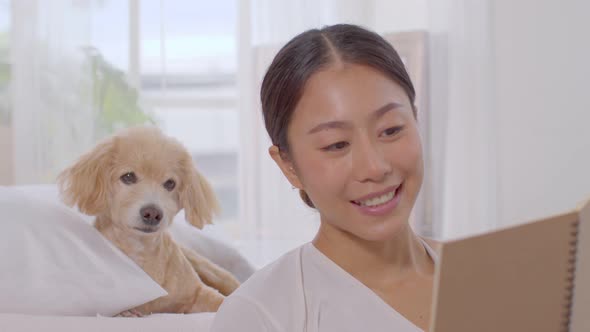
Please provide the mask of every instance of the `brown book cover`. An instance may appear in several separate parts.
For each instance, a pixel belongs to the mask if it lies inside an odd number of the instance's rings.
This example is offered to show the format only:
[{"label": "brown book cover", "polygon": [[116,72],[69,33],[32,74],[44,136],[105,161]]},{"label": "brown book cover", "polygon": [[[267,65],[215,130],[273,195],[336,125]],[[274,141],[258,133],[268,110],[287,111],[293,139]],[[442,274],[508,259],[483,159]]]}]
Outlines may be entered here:
[{"label": "brown book cover", "polygon": [[543,332],[570,331],[575,332],[590,331],[590,237],[590,201],[575,211],[488,233],[442,243],[439,263],[436,268],[430,332],[492,332],[527,331]]}]

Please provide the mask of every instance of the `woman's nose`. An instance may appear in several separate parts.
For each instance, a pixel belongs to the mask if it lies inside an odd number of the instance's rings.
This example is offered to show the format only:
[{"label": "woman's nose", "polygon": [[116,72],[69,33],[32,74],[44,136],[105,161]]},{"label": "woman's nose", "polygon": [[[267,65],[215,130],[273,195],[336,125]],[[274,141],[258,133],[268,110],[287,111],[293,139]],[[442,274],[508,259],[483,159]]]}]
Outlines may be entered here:
[{"label": "woman's nose", "polygon": [[357,181],[362,182],[380,182],[384,180],[387,175],[391,173],[392,169],[392,165],[389,163],[384,151],[379,148],[375,142],[365,142],[365,143],[357,145],[357,148],[352,150],[353,164],[353,172]]}]

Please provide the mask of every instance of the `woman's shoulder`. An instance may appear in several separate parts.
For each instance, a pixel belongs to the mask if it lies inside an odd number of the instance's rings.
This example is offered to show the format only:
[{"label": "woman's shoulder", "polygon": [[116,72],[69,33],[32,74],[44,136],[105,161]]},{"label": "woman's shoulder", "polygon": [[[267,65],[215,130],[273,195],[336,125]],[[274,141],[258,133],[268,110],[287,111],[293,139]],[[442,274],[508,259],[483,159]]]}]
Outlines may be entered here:
[{"label": "woman's shoulder", "polygon": [[302,246],[289,252],[256,272],[236,290],[226,298],[216,315],[213,331],[233,331],[232,327],[240,327],[240,331],[270,331],[278,329],[276,324],[280,325],[284,322],[290,321],[295,315],[304,314],[297,312],[304,306],[300,305],[303,295],[300,261]]},{"label": "woman's shoulder", "polygon": [[274,302],[278,297],[295,295],[286,293],[299,291],[302,282],[301,271],[301,252],[303,247],[298,247],[280,257],[275,261],[269,264],[257,271],[237,289],[229,296],[238,296],[244,299],[248,299],[262,304]]}]

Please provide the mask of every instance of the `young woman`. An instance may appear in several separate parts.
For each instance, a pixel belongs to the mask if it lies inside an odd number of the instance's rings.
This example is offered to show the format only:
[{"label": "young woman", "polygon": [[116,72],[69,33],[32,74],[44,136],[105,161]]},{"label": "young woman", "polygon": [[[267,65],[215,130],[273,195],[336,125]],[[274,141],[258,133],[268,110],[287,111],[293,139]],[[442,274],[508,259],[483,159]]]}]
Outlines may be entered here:
[{"label": "young woman", "polygon": [[269,149],[270,155],[293,186],[299,189],[303,201],[319,212],[321,224],[314,240],[289,253],[256,273],[224,302],[217,314],[212,327],[213,332],[238,331],[421,331],[429,326],[435,253],[430,243],[414,234],[408,221],[423,179],[423,162],[421,142],[417,127],[414,88],[400,58],[392,46],[377,34],[354,25],[334,25],[318,30],[307,31],[294,38],[279,51],[269,68],[262,83],[261,97],[265,123],[273,144]]}]

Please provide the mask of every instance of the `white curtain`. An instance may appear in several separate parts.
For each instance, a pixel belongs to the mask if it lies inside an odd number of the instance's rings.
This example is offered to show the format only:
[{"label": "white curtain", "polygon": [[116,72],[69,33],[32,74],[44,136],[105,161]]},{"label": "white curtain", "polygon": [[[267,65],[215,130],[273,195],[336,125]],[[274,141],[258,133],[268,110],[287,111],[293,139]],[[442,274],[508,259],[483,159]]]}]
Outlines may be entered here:
[{"label": "white curtain", "polygon": [[442,238],[453,238],[525,222],[567,211],[589,196],[589,156],[588,113],[587,82],[590,71],[587,15],[590,5],[587,1],[558,2],[554,1],[430,0],[428,10],[431,39],[431,93],[433,125],[431,134],[443,143],[443,149],[434,152],[442,157],[443,163],[435,168],[438,199],[435,214],[442,216]]},{"label": "white curtain", "polygon": [[90,44],[90,2],[62,0],[49,1],[31,0],[12,1],[11,53],[12,127],[14,143],[13,148],[14,182],[17,184],[53,182],[58,171],[93,143],[93,124],[95,115],[92,105],[92,83],[90,67],[86,60],[84,46]]},{"label": "white curtain", "polygon": [[497,150],[496,146],[498,129],[497,111],[494,104],[494,52],[491,16],[491,3],[487,0],[430,0],[428,8],[431,41],[430,46],[430,92],[432,123],[431,132],[433,142],[437,147],[433,149],[435,197],[434,215],[441,216],[439,233],[441,238],[452,238],[485,231],[497,227]]},{"label": "white curtain", "polygon": [[293,1],[283,0],[251,0],[251,27],[252,31],[251,40],[253,45],[282,44],[301,32],[311,28],[319,28],[325,25],[340,23],[353,23],[368,26],[374,26],[375,18],[375,0],[362,1],[358,0],[322,0],[318,1],[310,0]]}]

